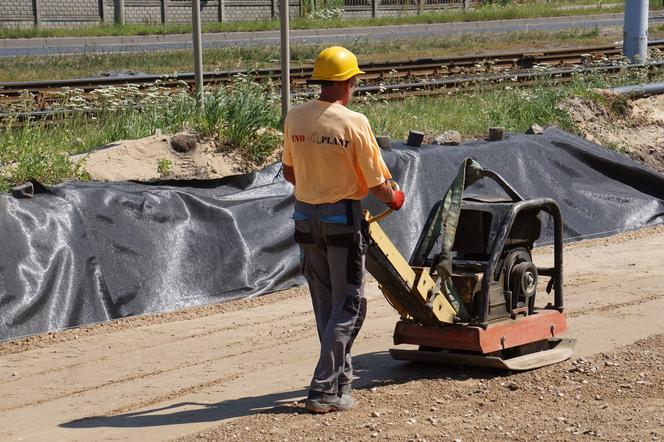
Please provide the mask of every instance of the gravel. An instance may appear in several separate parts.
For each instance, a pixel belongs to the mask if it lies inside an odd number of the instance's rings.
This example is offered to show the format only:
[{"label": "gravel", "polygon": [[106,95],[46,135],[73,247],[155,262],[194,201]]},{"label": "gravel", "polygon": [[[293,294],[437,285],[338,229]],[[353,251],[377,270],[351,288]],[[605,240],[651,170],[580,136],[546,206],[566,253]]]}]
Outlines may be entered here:
[{"label": "gravel", "polygon": [[[664,441],[664,415],[661,411],[664,404],[664,335],[655,335],[610,353],[603,353],[590,358],[580,358],[530,372],[510,373],[487,370],[433,367],[426,379],[418,379],[399,384],[374,386],[354,391],[358,404],[352,411],[322,415],[310,415],[300,403],[284,405],[253,416],[246,416],[204,432],[187,436],[182,441],[219,440],[266,441],[353,440],[423,441],[550,440],[608,441],[629,440]],[[278,428],[273,422],[278,417]]]}]

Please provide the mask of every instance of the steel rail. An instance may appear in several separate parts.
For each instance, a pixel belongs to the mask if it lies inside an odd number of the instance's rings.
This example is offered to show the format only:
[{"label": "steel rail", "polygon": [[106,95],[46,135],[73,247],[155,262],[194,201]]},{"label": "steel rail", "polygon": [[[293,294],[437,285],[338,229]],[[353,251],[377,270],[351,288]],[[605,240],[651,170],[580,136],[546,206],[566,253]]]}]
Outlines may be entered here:
[{"label": "steel rail", "polygon": [[[367,83],[374,83],[379,81],[442,75],[455,75],[501,69],[515,71],[532,68],[537,65],[553,65],[560,66],[581,64],[587,61],[607,59],[620,59],[622,48],[616,44],[590,47],[580,47],[565,49],[551,49],[516,52],[495,53],[491,54],[405,60],[390,62],[375,62],[361,65],[361,69],[367,73],[358,78]],[[60,92],[65,88],[80,89],[85,93],[105,87],[134,85],[139,86],[158,84],[163,87],[193,86],[195,76],[191,73],[173,75],[145,75],[114,77],[108,77],[0,83],[0,104],[14,102],[21,99],[22,95],[27,93],[53,101],[57,101],[56,97],[49,97],[49,93]],[[209,85],[228,83],[238,74],[250,75],[257,81],[271,80],[278,84],[281,73],[279,68],[263,68],[252,71],[236,70],[204,73],[204,84]],[[312,70],[312,66],[296,66],[291,68],[291,87],[303,87]],[[649,49],[664,50],[664,40],[653,40],[649,42]]]},{"label": "steel rail", "polygon": [[[553,69],[543,72],[522,72],[483,76],[468,76],[439,80],[416,82],[382,86],[368,86],[357,88],[356,92],[360,95],[377,95],[382,99],[394,99],[412,96],[433,95],[447,93],[449,89],[467,89],[477,84],[500,85],[509,82],[514,82],[520,85],[532,84],[539,80],[551,78],[560,83],[571,81],[574,75],[583,74],[613,74],[622,70],[629,70],[641,68],[651,68],[660,69],[664,68],[664,61],[618,66],[614,65],[577,68]],[[307,97],[312,96],[312,94],[303,94],[300,96]]]},{"label": "steel rail", "polygon": [[[532,85],[539,81],[550,79],[560,83],[571,81],[574,75],[589,74],[613,74],[623,70],[630,70],[642,68],[664,69],[664,61],[619,66],[614,65],[587,67],[579,67],[552,69],[545,72],[531,72],[504,73],[491,75],[465,76],[437,80],[403,83],[375,86],[361,86],[356,89],[356,94],[360,96],[374,96],[382,100],[394,100],[414,96],[425,96],[445,94],[449,93],[450,89],[465,90],[478,84],[484,85],[488,88],[501,86],[508,82],[515,85],[522,86]],[[9,114],[0,112],[0,127],[11,125],[15,127],[35,120],[56,123],[62,119],[74,116],[94,116],[99,114],[99,109],[88,109],[84,110],[65,110],[26,112]],[[310,98],[315,96],[315,92],[310,91],[293,94],[299,98]],[[133,106],[133,110],[140,111],[141,107]]]}]

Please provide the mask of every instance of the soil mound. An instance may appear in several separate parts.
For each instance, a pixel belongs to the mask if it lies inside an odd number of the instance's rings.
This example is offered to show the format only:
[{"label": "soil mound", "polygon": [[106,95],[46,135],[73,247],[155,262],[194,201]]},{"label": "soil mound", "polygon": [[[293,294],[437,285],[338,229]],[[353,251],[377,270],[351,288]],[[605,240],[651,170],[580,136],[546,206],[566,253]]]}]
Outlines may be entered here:
[{"label": "soil mound", "polygon": [[[174,135],[156,135],[140,139],[119,141],[111,143],[91,152],[71,157],[74,162],[79,163],[90,176],[91,180],[105,182],[131,180],[147,182],[168,179],[212,179],[250,172],[271,163],[280,157],[280,150],[262,164],[256,164],[243,157],[241,153],[223,151],[214,140],[198,140],[195,134],[178,134]],[[177,148],[183,137],[187,137],[193,145],[184,150]]]},{"label": "soil mound", "polygon": [[636,160],[664,174],[664,95],[659,95],[633,100],[617,95],[605,94],[605,103],[579,98],[575,98],[567,101],[564,106],[569,112],[572,119],[580,129],[582,135],[589,140],[624,153]]}]

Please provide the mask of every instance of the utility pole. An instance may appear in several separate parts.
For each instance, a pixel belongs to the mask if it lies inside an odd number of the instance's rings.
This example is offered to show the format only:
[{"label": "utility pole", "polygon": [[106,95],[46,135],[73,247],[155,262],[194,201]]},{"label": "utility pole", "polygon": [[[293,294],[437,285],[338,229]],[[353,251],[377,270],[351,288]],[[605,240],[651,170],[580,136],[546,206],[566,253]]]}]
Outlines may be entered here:
[{"label": "utility pole", "polygon": [[125,11],[124,0],[114,0],[114,20],[117,25],[124,25],[125,21]]},{"label": "utility pole", "polygon": [[192,0],[192,18],[193,40],[194,68],[195,77],[196,97],[197,104],[200,110],[203,110],[204,106],[203,93],[203,75],[202,52],[202,46],[201,42],[202,38],[201,31],[200,6],[200,0]]},{"label": "utility pole", "polygon": [[40,27],[41,25],[41,8],[40,1],[38,0],[33,0],[32,3],[33,7],[34,25],[36,27]]},{"label": "utility pole", "polygon": [[290,105],[290,61],[289,38],[289,0],[280,0],[280,12],[281,46],[281,94],[282,126],[288,112]]},{"label": "utility pole", "polygon": [[646,61],[647,57],[648,27],[648,16],[649,0],[625,0],[623,50],[624,56],[630,59],[634,63],[642,63]]}]

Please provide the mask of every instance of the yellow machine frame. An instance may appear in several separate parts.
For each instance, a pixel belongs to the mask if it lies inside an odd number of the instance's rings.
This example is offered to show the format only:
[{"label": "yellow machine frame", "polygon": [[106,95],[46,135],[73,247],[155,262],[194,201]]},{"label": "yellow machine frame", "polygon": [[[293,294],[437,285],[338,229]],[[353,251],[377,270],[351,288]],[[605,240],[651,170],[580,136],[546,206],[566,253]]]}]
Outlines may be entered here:
[{"label": "yellow machine frame", "polygon": [[[441,291],[437,289],[434,281],[428,273],[428,269],[420,267],[411,267],[394,245],[377,222],[384,214],[372,218],[369,212],[365,210],[365,218],[369,224],[369,235],[384,254],[402,278],[412,294],[423,306],[428,304],[435,317],[442,323],[453,324],[456,313],[452,306]],[[388,301],[404,319],[412,319],[407,310],[389,292],[379,285],[379,287]]]}]

